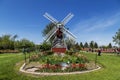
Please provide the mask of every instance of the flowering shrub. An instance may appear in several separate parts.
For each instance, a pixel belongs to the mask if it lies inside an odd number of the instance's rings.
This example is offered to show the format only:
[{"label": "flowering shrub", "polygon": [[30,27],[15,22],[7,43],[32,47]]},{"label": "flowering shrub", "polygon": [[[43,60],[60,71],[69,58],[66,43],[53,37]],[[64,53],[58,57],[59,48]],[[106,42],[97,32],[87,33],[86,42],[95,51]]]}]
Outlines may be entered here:
[{"label": "flowering shrub", "polygon": [[68,67],[65,68],[67,69],[62,70],[62,66],[58,65],[45,64],[41,67],[43,68],[41,68],[38,70],[36,71],[38,72],[68,72],[79,71],[86,70],[86,68],[85,64],[74,64],[76,63],[72,64]]},{"label": "flowering shrub", "polygon": [[[41,55],[37,54],[39,55],[34,55],[30,57],[30,60],[33,61],[39,61],[39,63],[42,63],[42,67],[38,68],[40,69],[36,71],[45,72],[66,72],[79,71],[87,69],[86,68],[85,63],[89,62],[87,58],[85,56],[78,53],[75,53],[71,55],[66,54],[63,56],[58,56],[60,55],[56,56],[50,53],[50,55]],[[61,65],[61,63],[65,63],[67,65],[69,65],[65,67]]]},{"label": "flowering shrub", "polygon": [[38,55],[34,55],[30,56],[30,61],[38,61],[39,58]]}]

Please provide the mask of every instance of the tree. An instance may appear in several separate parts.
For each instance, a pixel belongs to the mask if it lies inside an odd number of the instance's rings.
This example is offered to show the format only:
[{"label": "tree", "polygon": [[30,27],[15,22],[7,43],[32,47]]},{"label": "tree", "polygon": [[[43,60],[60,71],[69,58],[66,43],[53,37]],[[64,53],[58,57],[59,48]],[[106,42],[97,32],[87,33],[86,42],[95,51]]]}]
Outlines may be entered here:
[{"label": "tree", "polygon": [[12,39],[14,42],[15,40],[15,39],[19,36],[17,34],[13,36]]},{"label": "tree", "polygon": [[18,39],[16,42],[15,40],[14,46],[16,49],[23,48],[21,47],[21,43]]},{"label": "tree", "polygon": [[52,49],[51,48],[51,44],[50,44],[47,42],[43,42],[40,46],[40,50],[44,51]]},{"label": "tree", "polygon": [[112,44],[110,43],[109,42],[108,48],[112,48]]},{"label": "tree", "polygon": [[120,49],[120,29],[118,29],[118,33],[117,31],[115,35],[113,38],[113,43],[114,41],[116,45],[117,44],[119,47]]},{"label": "tree", "polygon": [[108,46],[104,45],[100,46],[100,48],[107,49]]},{"label": "tree", "polygon": [[90,48],[92,48],[93,50],[94,46],[94,41],[91,41],[90,44]]},{"label": "tree", "polygon": [[88,43],[86,42],[85,41],[84,47],[87,48],[89,47]]},{"label": "tree", "polygon": [[35,44],[31,41],[28,40],[24,38],[24,39],[19,40],[21,41],[17,41],[17,46],[19,49],[23,49],[23,48],[28,51],[29,50],[30,51],[34,51],[35,47]]},{"label": "tree", "polygon": [[17,34],[13,36],[12,39],[12,40],[14,44],[14,51],[16,46],[15,43],[16,43],[15,40],[18,36]]},{"label": "tree", "polygon": [[98,44],[95,42],[94,44],[94,48],[98,48]]},{"label": "tree", "polygon": [[[55,24],[51,23],[50,22],[42,32],[43,37],[45,37],[55,26]],[[50,40],[51,44],[55,36],[53,35],[50,39],[49,42]],[[50,36],[51,36],[51,35],[50,34]],[[48,37],[49,37],[49,36],[48,35]]]},{"label": "tree", "polygon": [[1,38],[1,48],[4,49],[13,49],[13,43],[10,38],[11,38],[11,35],[3,35]]},{"label": "tree", "polygon": [[84,48],[83,44],[84,43],[80,42],[80,47],[83,48]]},{"label": "tree", "polygon": [[76,43],[75,46],[75,50],[78,50],[76,51],[80,50],[80,47],[78,43]]},{"label": "tree", "polygon": [[55,24],[51,23],[50,22],[42,32],[43,36],[47,36],[45,35],[48,34],[50,31],[51,30],[55,27]]},{"label": "tree", "polygon": [[10,35],[4,35],[0,37],[0,50],[7,50],[5,49],[14,50],[16,47],[16,50],[20,50],[24,47],[25,48],[30,48],[28,49],[33,50],[35,45],[33,42],[26,39],[19,40],[15,41],[15,40],[17,37],[17,35],[12,36]]},{"label": "tree", "polygon": [[0,37],[0,49],[2,49],[2,37]]},{"label": "tree", "polygon": [[68,38],[67,37],[65,41],[66,43],[68,51],[69,50],[73,48],[75,44],[75,41],[72,39]]},{"label": "tree", "polygon": [[21,46],[24,46],[25,48],[34,47],[34,43],[24,38],[25,39],[20,40]]}]

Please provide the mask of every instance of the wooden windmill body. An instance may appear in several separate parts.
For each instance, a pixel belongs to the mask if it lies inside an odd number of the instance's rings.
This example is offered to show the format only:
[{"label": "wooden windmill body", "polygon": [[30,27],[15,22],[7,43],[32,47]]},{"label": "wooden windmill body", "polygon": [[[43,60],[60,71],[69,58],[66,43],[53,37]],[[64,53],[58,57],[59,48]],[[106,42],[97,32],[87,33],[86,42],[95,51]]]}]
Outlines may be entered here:
[{"label": "wooden windmill body", "polygon": [[74,15],[70,13],[60,22],[58,21],[49,14],[47,13],[46,12],[43,16],[47,18],[49,20],[54,24],[55,24],[54,28],[45,36],[45,41],[49,41],[52,36],[55,35],[55,37],[53,41],[52,42],[52,46],[51,50],[54,52],[59,53],[66,53],[64,52],[68,49],[67,48],[65,41],[65,36],[66,34],[70,36],[68,37],[74,38],[72,39],[76,39],[76,38],[70,31],[65,28],[66,23],[71,19]]}]

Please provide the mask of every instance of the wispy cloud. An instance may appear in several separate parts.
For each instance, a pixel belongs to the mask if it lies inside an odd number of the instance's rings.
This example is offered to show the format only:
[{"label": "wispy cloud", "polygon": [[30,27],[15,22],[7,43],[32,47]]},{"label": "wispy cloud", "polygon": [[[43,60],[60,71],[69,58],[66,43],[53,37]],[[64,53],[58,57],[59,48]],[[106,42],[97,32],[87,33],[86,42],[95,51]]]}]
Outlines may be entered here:
[{"label": "wispy cloud", "polygon": [[82,21],[79,22],[75,25],[76,29],[75,28],[73,32],[78,32],[78,30],[83,30],[81,31],[88,32],[93,31],[99,29],[106,29],[114,25],[120,21],[120,13],[116,13],[118,14],[114,14],[111,16],[109,16],[105,17],[107,16],[99,17],[93,17],[90,19],[89,19]]},{"label": "wispy cloud", "polygon": [[99,29],[104,29],[108,27],[110,27],[116,23],[118,21],[114,19],[112,20],[107,20],[99,21],[91,24],[93,25],[91,27],[86,29],[85,31],[93,31]]},{"label": "wispy cloud", "polygon": [[[106,45],[110,43],[110,42],[113,43],[112,40],[112,36],[114,36],[114,34],[109,30],[116,28],[116,25],[117,27],[120,23],[120,12],[119,12],[115,14],[114,14],[110,16],[111,15],[103,16],[93,16],[92,18],[78,22],[75,26],[74,24],[74,29],[73,27],[72,31],[77,37],[77,41],[80,42],[87,42],[85,41],[90,42],[91,40],[95,41],[100,45]],[[114,29],[113,31],[115,32]]]}]

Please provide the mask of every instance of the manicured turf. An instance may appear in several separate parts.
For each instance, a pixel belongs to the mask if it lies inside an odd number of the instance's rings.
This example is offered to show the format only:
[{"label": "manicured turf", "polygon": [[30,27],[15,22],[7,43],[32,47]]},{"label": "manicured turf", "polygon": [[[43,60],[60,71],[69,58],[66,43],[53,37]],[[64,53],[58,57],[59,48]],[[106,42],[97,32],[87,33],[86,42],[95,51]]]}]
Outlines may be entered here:
[{"label": "manicured turf", "polygon": [[[0,80],[120,80],[120,56],[112,55],[106,55],[98,56],[98,63],[102,65],[102,69],[97,71],[92,72],[83,74],[72,75],[56,76],[39,76],[35,77],[37,76],[32,77],[32,76],[21,73],[18,72],[18,70],[21,64],[17,64],[18,67],[15,67],[16,63],[21,62],[23,59],[24,61],[24,55],[22,54],[0,54]],[[88,53],[84,53],[89,59],[94,60],[95,58],[95,54]]]}]

